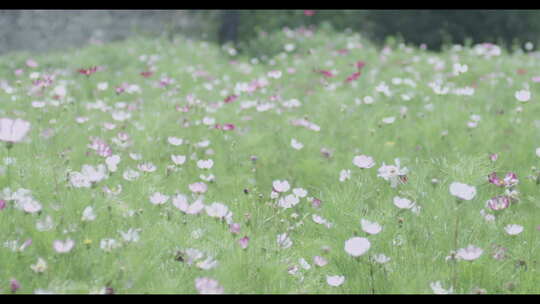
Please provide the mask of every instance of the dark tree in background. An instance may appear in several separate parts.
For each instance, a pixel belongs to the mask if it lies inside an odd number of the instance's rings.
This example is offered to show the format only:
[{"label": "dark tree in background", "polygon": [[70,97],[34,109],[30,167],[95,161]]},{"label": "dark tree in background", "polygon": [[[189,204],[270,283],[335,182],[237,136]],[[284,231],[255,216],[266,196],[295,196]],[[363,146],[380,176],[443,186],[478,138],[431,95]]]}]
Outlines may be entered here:
[{"label": "dark tree in background", "polygon": [[240,15],[238,10],[223,10],[220,15],[221,21],[219,32],[219,43],[224,44],[230,42],[236,43],[238,39],[238,28],[240,20]]}]

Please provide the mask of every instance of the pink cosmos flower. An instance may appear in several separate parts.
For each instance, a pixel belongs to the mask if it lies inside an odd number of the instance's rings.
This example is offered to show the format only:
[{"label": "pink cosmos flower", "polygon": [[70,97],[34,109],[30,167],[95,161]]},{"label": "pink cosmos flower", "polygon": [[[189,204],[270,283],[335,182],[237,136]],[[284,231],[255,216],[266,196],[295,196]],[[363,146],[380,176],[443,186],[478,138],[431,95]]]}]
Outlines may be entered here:
[{"label": "pink cosmos flower", "polygon": [[505,176],[503,180],[506,187],[512,187],[518,184],[519,181],[516,174],[512,172],[508,172]]},{"label": "pink cosmos flower", "polygon": [[2,199],[0,199],[0,210],[2,210],[6,208],[6,201]]},{"label": "pink cosmos flower", "polygon": [[202,201],[202,197],[200,197],[194,202],[191,205],[189,204],[186,196],[182,194],[178,194],[173,198],[172,203],[174,206],[183,212],[187,214],[197,214],[201,212],[205,207]]},{"label": "pink cosmos flower", "polygon": [[497,186],[504,186],[504,181],[497,176],[496,172],[494,172],[488,175],[488,182]]},{"label": "pink cosmos flower", "polygon": [[360,156],[355,156],[353,159],[353,164],[360,168],[370,168],[374,166],[376,164],[375,163],[372,157],[364,155],[358,155]]},{"label": "pink cosmos flower", "polygon": [[360,77],[361,73],[361,72],[357,71],[359,72],[355,72],[346,78],[348,79],[344,80],[348,83],[352,82],[352,81],[356,80]]},{"label": "pink cosmos flower", "polygon": [[238,234],[240,232],[241,226],[239,223],[233,223],[229,225],[229,229],[231,233],[236,234]]},{"label": "pink cosmos flower", "polygon": [[314,264],[320,267],[324,267],[323,266],[327,265],[327,262],[328,263],[326,259],[320,256],[314,256],[313,260]]},{"label": "pink cosmos flower", "polygon": [[13,294],[14,293],[21,288],[21,286],[19,282],[15,279],[11,279],[10,282],[10,290]]},{"label": "pink cosmos flower", "polygon": [[369,234],[373,235],[378,234],[381,230],[382,232],[382,226],[379,224],[375,222],[371,222],[367,220],[361,219],[361,226],[363,231]]},{"label": "pink cosmos flower", "polygon": [[328,276],[327,274],[327,284],[334,287],[337,287],[343,284],[345,280],[345,278],[346,277],[337,275],[333,276]]},{"label": "pink cosmos flower", "polygon": [[283,181],[277,180],[275,181],[273,181],[273,187],[274,191],[279,192],[287,192],[290,188],[288,181],[284,180]]},{"label": "pink cosmos flower", "polygon": [[492,162],[495,162],[498,158],[498,154],[496,153],[492,154],[490,154],[489,157]]},{"label": "pink cosmos flower", "polygon": [[0,141],[4,141],[9,143],[20,142],[26,135],[29,132],[31,123],[18,118],[14,120],[9,118],[0,118]]},{"label": "pink cosmos flower", "polygon": [[155,205],[161,205],[168,201],[169,197],[169,196],[160,193],[160,192],[156,192],[152,194],[150,198],[150,202]]},{"label": "pink cosmos flower", "polygon": [[362,255],[368,251],[370,249],[371,245],[368,239],[367,238],[357,237],[353,237],[345,242],[345,251],[350,255],[354,257],[358,257]]},{"label": "pink cosmos flower", "polygon": [[510,204],[510,199],[506,196],[498,196],[490,199],[486,202],[487,207],[488,207],[493,210],[496,211],[502,210],[508,208]]},{"label": "pink cosmos flower", "polygon": [[482,255],[483,251],[482,249],[473,245],[469,245],[468,247],[459,249],[457,252],[456,257],[465,260],[470,261],[474,260],[478,258]]},{"label": "pink cosmos flower", "polygon": [[32,59],[28,59],[26,62],[26,64],[28,67],[35,68],[39,66],[37,62],[36,61]]},{"label": "pink cosmos flower", "polygon": [[238,241],[240,246],[243,248],[241,249],[246,249],[248,247],[249,241],[249,237],[245,236]]},{"label": "pink cosmos flower", "polygon": [[217,280],[205,277],[201,278],[196,278],[195,281],[195,286],[199,294],[223,294],[224,290]]},{"label": "pink cosmos flower", "polygon": [[315,11],[313,10],[304,10],[304,15],[309,17],[314,15],[315,13]]},{"label": "pink cosmos flower", "polygon": [[91,140],[91,144],[88,145],[88,149],[89,148],[95,151],[99,156],[106,157],[112,156],[112,150],[108,144],[103,140],[99,138],[96,138],[92,137]]},{"label": "pink cosmos flower", "polygon": [[197,183],[189,184],[189,189],[194,193],[205,193],[207,190],[207,186],[205,183],[201,182],[195,182]]},{"label": "pink cosmos flower", "polygon": [[74,246],[75,242],[73,240],[69,239],[65,240],[67,241],[63,241],[57,240],[53,242],[53,246],[55,251],[59,253],[66,253],[72,250]]}]

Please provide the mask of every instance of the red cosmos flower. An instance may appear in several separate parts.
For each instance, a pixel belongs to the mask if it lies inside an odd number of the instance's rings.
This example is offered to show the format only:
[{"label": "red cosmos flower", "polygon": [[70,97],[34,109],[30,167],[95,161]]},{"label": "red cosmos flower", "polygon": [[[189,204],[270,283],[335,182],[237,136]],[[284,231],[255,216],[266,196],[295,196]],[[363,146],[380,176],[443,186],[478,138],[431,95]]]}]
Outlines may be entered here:
[{"label": "red cosmos flower", "polygon": [[218,124],[216,124],[215,127],[217,129],[227,131],[236,129],[235,128],[235,125],[233,124],[226,123],[228,124],[222,124],[224,125]]},{"label": "red cosmos flower", "polygon": [[230,103],[236,100],[238,97],[237,95],[233,94],[234,95],[227,96],[224,100],[225,103]]},{"label": "red cosmos flower", "polygon": [[360,77],[361,73],[360,71],[354,73],[353,74],[348,77],[347,76],[346,82],[348,82],[348,83],[358,79]]},{"label": "red cosmos flower", "polygon": [[345,55],[349,53],[349,50],[345,49],[340,49],[336,52],[338,52],[338,54],[343,55]]},{"label": "red cosmos flower", "polygon": [[331,78],[329,77],[334,77],[333,73],[331,71],[325,70],[317,70],[319,71],[315,71],[322,74],[326,77]]},{"label": "red cosmos flower", "polygon": [[315,11],[313,10],[304,10],[304,15],[307,16],[313,16],[315,13]]},{"label": "red cosmos flower", "polygon": [[355,67],[359,70],[360,70],[367,64],[363,61],[358,61],[355,63]]},{"label": "red cosmos flower", "polygon": [[79,68],[78,73],[88,76],[89,76],[94,73],[97,72],[98,68],[97,66],[93,66],[95,67],[91,67],[87,69],[80,69]]},{"label": "red cosmos flower", "polygon": [[153,75],[155,73],[151,71],[144,71],[140,73],[140,75],[146,78],[147,78]]},{"label": "red cosmos flower", "polygon": [[522,68],[518,69],[516,70],[518,71],[516,71],[518,75],[523,75],[527,73],[528,72],[524,69],[520,69]]}]

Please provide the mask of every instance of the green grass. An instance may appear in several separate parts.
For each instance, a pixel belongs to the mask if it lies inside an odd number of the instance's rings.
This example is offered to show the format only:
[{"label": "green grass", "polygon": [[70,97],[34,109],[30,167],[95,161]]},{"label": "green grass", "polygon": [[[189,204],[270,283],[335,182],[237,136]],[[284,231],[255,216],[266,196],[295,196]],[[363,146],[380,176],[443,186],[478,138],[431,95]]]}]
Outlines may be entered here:
[{"label": "green grass", "polygon": [[[0,212],[0,293],[10,293],[10,280],[15,279],[22,285],[16,292],[95,293],[110,287],[117,293],[197,293],[195,278],[207,277],[217,280],[225,293],[433,293],[430,284],[437,281],[457,293],[471,293],[477,287],[491,293],[538,293],[540,203],[537,181],[539,161],[535,151],[540,146],[538,84],[531,79],[540,65],[534,53],[506,53],[486,59],[470,48],[433,53],[400,45],[388,45],[389,53],[376,49],[361,37],[350,34],[318,32],[310,38],[298,32],[288,38],[282,32],[269,37],[279,43],[295,43],[297,49],[255,64],[243,55],[231,56],[213,44],[178,38],[174,42],[142,38],[31,57],[40,64],[36,69],[24,65],[30,54],[16,53],[0,57],[0,116],[28,120],[32,126],[24,141],[0,148],[1,168],[0,189],[27,189],[42,206],[41,212],[30,214],[16,208],[13,199]],[[188,185],[202,181],[200,174],[216,176],[204,196],[204,204],[223,202],[232,213],[232,222],[241,224],[240,234],[232,234],[225,220],[209,217],[204,210],[198,215],[185,214],[172,204],[172,196],[180,192],[194,202]],[[105,158],[88,148],[92,137],[102,138],[121,159],[117,169],[90,188],[72,187],[69,172],[82,170],[82,166],[105,164]],[[493,171],[503,176],[510,171],[518,175],[519,202],[497,213],[494,222],[485,221],[479,211],[496,214],[485,206],[487,200],[505,192],[486,180]],[[287,180],[292,188],[305,188],[309,194],[291,209],[280,208],[270,196],[274,180]],[[394,188],[376,173],[383,163],[391,165],[397,157],[408,170],[407,181]],[[174,257],[189,248],[195,248],[218,261],[218,266],[205,270]],[[477,196],[458,205],[448,189],[452,181],[476,186]],[[344,250],[345,241],[355,236],[368,237],[372,247],[363,255],[355,259]],[[482,255],[474,261],[445,261],[446,256],[471,244],[483,249]],[[52,84],[39,92],[32,92],[31,72],[56,75]],[[409,198],[422,208],[418,214],[397,208],[392,202],[395,196]],[[235,92],[238,83],[249,83],[264,76],[269,85],[253,92]],[[376,222],[384,227],[379,234],[367,236],[360,224],[361,218]],[[54,240],[74,239],[75,247],[68,253],[57,253],[53,247]],[[362,170],[351,162],[359,154],[373,156],[376,165]],[[125,242],[119,232],[133,228],[141,229],[139,242]],[[147,79],[139,74],[150,67],[139,56],[160,56],[151,66],[156,72]],[[359,79],[350,83],[343,81],[357,69],[353,65],[360,60],[367,62]],[[448,94],[437,95],[429,84],[439,78],[444,86],[453,86]],[[123,82],[138,85],[141,93],[114,93]],[[171,196],[164,205],[153,205],[149,198],[155,191]],[[39,231],[35,224],[50,215],[55,225],[48,231]],[[528,87],[532,95],[530,102],[518,102],[514,92]],[[240,107],[246,101],[274,105],[267,111]],[[294,119],[306,119],[320,127],[319,131],[290,124]],[[509,236],[503,228],[510,223],[524,226],[522,234]],[[108,252],[100,247],[102,239],[115,239],[120,246]],[[285,249],[278,247],[277,236],[286,232],[293,245]],[[30,269],[40,256],[48,262],[43,274]],[[468,64],[468,72],[453,77],[452,63]],[[54,87],[64,84],[67,94],[54,105]],[[456,95],[452,89],[475,85],[473,96]],[[82,211],[92,205],[97,219],[83,223]],[[215,163],[209,171],[197,168],[197,159],[212,159]],[[187,156],[186,162],[172,170],[171,154]],[[492,257],[495,244],[508,249],[502,261]],[[329,286],[326,276],[345,276],[342,286]],[[119,110],[131,113],[131,118],[116,122],[111,113]],[[89,77],[76,73],[79,68],[104,67]],[[19,247],[30,238],[33,243],[23,250],[12,250],[5,244],[16,241]],[[137,165],[148,161],[156,166],[155,172],[141,172]],[[140,177],[132,182],[122,176],[129,169],[139,171]],[[175,147],[166,141],[170,135],[185,139],[183,144]],[[128,134],[130,146],[116,144],[120,132]],[[281,102],[297,98],[302,106],[288,109]],[[476,128],[466,126],[473,114],[482,116]],[[323,256],[329,263],[322,267],[314,265],[313,256]],[[333,224],[330,228],[312,221],[316,214]],[[391,97],[376,90],[382,81],[390,87]],[[379,253],[392,259],[383,265],[372,260]],[[340,170],[351,169],[351,178],[340,183]],[[235,130],[217,130],[214,124],[235,124]],[[279,80],[266,76],[271,69],[283,72]],[[299,151],[290,147],[293,137],[305,146]],[[165,76],[175,80],[164,88],[157,83]],[[108,107],[102,110],[87,107],[99,100]],[[247,235],[251,241],[245,250],[237,241]],[[334,70],[335,77],[325,78],[318,70]],[[321,199],[320,209],[312,206],[307,197]],[[356,103],[367,95],[373,97],[374,104]],[[446,64],[440,71],[433,67],[434,58]],[[240,96],[230,104],[222,101],[233,93]],[[119,194],[106,194],[102,188],[121,189]],[[201,123],[206,116],[216,119],[210,126]],[[311,265],[309,270],[299,266],[301,257]],[[100,82],[108,82],[106,91],[96,90]],[[321,154],[322,147],[333,152],[328,159]],[[416,84],[394,84],[396,77]],[[335,51],[362,44],[341,55]],[[46,107],[32,107],[34,101],[45,101]],[[393,124],[382,123],[382,118],[396,117]],[[103,127],[103,123],[115,123],[113,131]],[[488,156],[494,152],[500,157],[493,163]],[[140,153],[141,160],[131,159],[130,153]],[[6,166],[7,153],[16,162]],[[211,78],[193,74],[204,70]],[[78,117],[89,118],[85,123],[76,123]],[[195,145],[208,139],[207,148]],[[175,110],[189,105],[189,112]],[[24,69],[22,75],[15,75],[15,69]],[[5,190],[0,198],[8,199]]]}]

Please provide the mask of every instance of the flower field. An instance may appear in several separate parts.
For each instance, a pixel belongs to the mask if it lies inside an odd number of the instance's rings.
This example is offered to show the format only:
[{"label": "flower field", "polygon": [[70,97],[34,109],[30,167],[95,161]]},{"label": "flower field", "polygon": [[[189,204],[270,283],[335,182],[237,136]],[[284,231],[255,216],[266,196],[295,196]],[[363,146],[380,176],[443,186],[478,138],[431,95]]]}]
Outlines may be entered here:
[{"label": "flower field", "polygon": [[41,55],[16,53],[0,56],[0,293],[137,293],[320,294],[540,293],[540,52],[509,52],[495,44],[453,45],[438,53],[393,42],[379,49],[357,34],[318,32],[301,28],[268,35],[268,43],[280,51],[257,58],[207,42],[178,38],[173,40],[140,38]]}]

